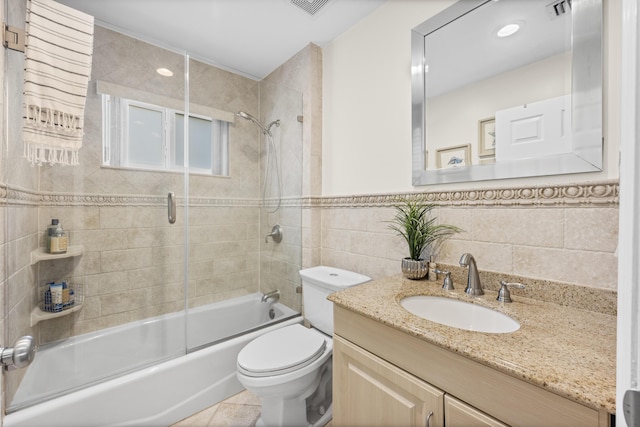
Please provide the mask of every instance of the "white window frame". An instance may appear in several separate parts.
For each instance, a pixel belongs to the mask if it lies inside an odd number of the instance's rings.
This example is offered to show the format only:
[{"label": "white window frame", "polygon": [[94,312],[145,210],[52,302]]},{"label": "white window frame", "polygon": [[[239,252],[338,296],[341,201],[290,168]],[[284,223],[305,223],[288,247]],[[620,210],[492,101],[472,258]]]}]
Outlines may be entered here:
[{"label": "white window frame", "polygon": [[[168,147],[169,129],[168,118],[170,115],[168,109],[151,104],[125,99],[120,99],[121,109],[120,107],[122,128],[121,136],[120,165],[126,168],[157,170],[166,170],[168,163]],[[130,123],[130,113],[131,107],[135,107],[149,110],[157,112],[161,114],[161,122],[162,129],[159,130],[162,137],[162,158],[160,167],[143,163],[136,163],[129,158],[130,148],[131,142],[129,137]]]},{"label": "white window frame", "polygon": [[[176,115],[185,116],[184,112],[177,110],[139,101],[103,94],[102,98],[103,126],[103,166],[128,169],[176,172],[183,172],[185,167],[176,165]],[[162,128],[163,158],[162,165],[158,166],[131,162],[128,157],[129,151],[129,112],[131,106],[157,111],[162,114]],[[201,168],[189,167],[189,173],[216,176],[229,176],[228,170],[229,158],[228,146],[229,134],[228,122],[203,115],[191,113],[188,117],[205,120],[211,122],[211,168]],[[187,164],[189,159],[184,159]]]}]

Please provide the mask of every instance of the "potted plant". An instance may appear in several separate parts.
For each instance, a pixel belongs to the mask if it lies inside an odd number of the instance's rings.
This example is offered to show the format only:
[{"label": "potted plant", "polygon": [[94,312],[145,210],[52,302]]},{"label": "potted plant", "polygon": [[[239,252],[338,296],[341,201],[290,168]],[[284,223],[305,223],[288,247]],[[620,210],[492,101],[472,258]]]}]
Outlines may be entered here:
[{"label": "potted plant", "polygon": [[388,227],[395,231],[404,238],[408,245],[410,255],[402,260],[402,270],[405,276],[410,279],[420,279],[426,276],[428,269],[428,261],[422,258],[423,251],[428,247],[433,247],[462,230],[455,226],[444,224],[435,224],[437,217],[430,217],[430,212],[437,205],[414,200],[406,199],[394,206],[396,214]]}]

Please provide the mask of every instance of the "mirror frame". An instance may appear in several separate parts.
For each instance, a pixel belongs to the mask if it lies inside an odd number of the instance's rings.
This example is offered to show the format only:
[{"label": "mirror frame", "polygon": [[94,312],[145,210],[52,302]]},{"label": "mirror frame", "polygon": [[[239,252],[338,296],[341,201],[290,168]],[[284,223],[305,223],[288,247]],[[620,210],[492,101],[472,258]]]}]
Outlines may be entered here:
[{"label": "mirror frame", "polygon": [[412,182],[414,186],[474,181],[602,171],[604,141],[602,132],[603,42],[603,13],[602,0],[572,0],[572,61],[571,80],[573,153],[498,163],[445,169],[425,170],[426,115],[425,36],[492,0],[461,0],[412,29],[411,35],[412,125]]}]

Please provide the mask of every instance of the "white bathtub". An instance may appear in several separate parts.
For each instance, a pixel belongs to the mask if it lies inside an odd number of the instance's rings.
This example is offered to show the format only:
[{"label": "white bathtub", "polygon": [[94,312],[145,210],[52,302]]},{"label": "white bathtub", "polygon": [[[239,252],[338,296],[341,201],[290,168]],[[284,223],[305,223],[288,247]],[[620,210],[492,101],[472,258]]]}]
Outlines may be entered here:
[{"label": "white bathtub", "polygon": [[[236,359],[239,352],[249,341],[268,331],[302,321],[301,317],[284,305],[260,302],[260,293],[189,310],[188,348],[201,348],[185,355],[185,327],[183,314],[166,315],[60,341],[41,347],[23,379],[4,420],[4,427],[45,425],[70,427],[113,426],[167,426],[243,390],[236,378]],[[268,316],[272,307],[276,315],[272,321]],[[128,373],[123,374],[123,366],[128,366]],[[151,364],[163,357],[164,362]]]}]

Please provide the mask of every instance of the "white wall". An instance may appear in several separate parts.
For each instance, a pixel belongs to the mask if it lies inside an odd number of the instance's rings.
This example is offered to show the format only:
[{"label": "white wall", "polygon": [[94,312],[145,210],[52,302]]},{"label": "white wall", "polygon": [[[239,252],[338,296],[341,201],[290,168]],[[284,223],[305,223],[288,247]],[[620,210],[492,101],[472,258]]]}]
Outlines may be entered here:
[{"label": "white wall", "polygon": [[[427,121],[427,138],[429,150],[428,169],[436,169],[436,150],[462,144],[471,144],[472,165],[479,164],[478,143],[478,121],[495,116],[497,111],[557,97],[571,93],[570,79],[571,59],[569,52],[546,58],[542,60],[460,88],[429,99]],[[553,77],[544,79],[539,78],[544,73]],[[472,98],[475,102],[466,102]]]},{"label": "white wall", "polygon": [[[411,131],[410,30],[454,2],[450,1],[389,0],[323,49],[324,62],[323,73],[323,195],[347,195],[419,190],[424,191],[425,187],[413,187],[411,183]],[[453,184],[427,187],[432,190],[444,187],[448,190],[459,188],[467,189],[492,186],[555,184],[612,179],[618,178],[619,115],[620,13],[618,2],[605,2],[605,107],[604,120],[605,146],[604,171],[596,173],[485,182]]]}]

